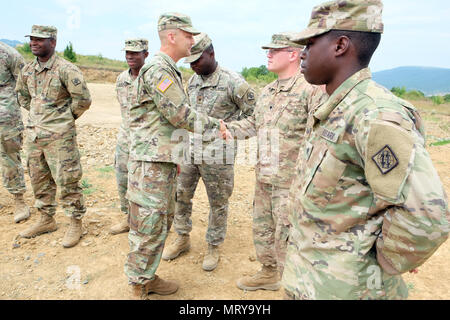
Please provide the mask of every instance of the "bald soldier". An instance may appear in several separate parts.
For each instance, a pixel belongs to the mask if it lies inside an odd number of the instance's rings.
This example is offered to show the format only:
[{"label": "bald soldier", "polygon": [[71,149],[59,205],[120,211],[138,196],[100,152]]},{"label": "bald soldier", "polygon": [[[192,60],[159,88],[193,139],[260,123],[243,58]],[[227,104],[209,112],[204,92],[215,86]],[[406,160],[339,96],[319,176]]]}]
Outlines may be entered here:
[{"label": "bald soldier", "polygon": [[194,42],[193,36],[200,33],[192,27],[191,19],[187,16],[177,13],[166,13],[161,15],[158,21],[158,32],[161,43],[160,51],[153,56],[150,62],[141,68],[134,90],[138,101],[130,107],[130,134],[131,142],[127,198],[130,202],[129,225],[129,241],[130,249],[125,266],[125,270],[134,298],[147,298],[151,292],[163,295],[174,294],[178,289],[178,284],[173,281],[164,280],[155,274],[159,264],[167,235],[173,220],[175,201],[177,165],[179,158],[176,151],[179,145],[180,131],[187,133],[184,129],[194,132],[194,122],[198,122],[203,131],[213,129],[217,131],[220,127],[219,120],[209,117],[190,108],[188,99],[185,93],[180,72],[176,64],[181,58],[189,56]]},{"label": "bald soldier", "polygon": [[56,198],[57,185],[60,190],[60,200],[65,213],[70,219],[70,225],[63,238],[62,245],[67,248],[75,246],[79,241],[82,235],[82,218],[86,211],[84,200],[79,182],[82,176],[82,171],[76,136],[75,120],[79,118],[89,107],[91,103],[91,98],[82,74],[76,66],[57,55],[55,51],[57,34],[57,29],[52,26],[44,26],[34,25],[29,36],[31,51],[37,58],[25,66],[19,75],[16,88],[20,105],[29,111],[27,130],[27,163],[35,199],[35,206],[41,214],[39,221],[20,233],[23,238],[31,238],[47,232],[54,232],[57,228],[56,222],[53,217],[56,211]]},{"label": "bald soldier", "polygon": [[[235,144],[231,143],[227,145],[216,134],[209,139],[203,135],[193,134],[190,146],[190,154],[187,162],[181,165],[181,171],[177,181],[177,199],[174,220],[174,226],[177,233],[177,237],[172,245],[166,248],[162,257],[165,260],[175,259],[181,253],[190,249],[190,239],[189,234],[192,229],[192,201],[200,176],[206,186],[210,208],[206,238],[208,245],[208,250],[204,257],[202,268],[206,271],[211,271],[215,269],[219,261],[219,245],[224,242],[226,233],[228,210],[228,200],[233,191],[234,181]],[[252,115],[256,99],[256,95],[254,91],[242,77],[236,73],[220,66],[216,60],[212,41],[205,32],[195,37],[195,43],[191,51],[191,55],[185,59],[185,63],[189,63],[195,73],[189,80],[187,87],[187,92],[191,106],[197,111],[225,121],[231,121]]]},{"label": "bald soldier", "polygon": [[303,138],[308,112],[321,102],[323,93],[319,88],[308,84],[299,72],[301,46],[291,41],[289,33],[273,34],[271,43],[261,47],[267,50],[268,70],[277,74],[278,79],[263,88],[258,98],[253,116],[243,120],[226,123],[227,127],[233,135],[242,138],[257,135],[258,155],[258,160],[255,171],[256,179],[253,212],[253,237],[257,258],[261,265],[261,270],[252,275],[242,277],[237,280],[237,286],[243,290],[278,290],[280,286],[280,277],[283,272],[289,226],[286,207],[289,188],[292,181],[294,167]]},{"label": "bald soldier", "polygon": [[14,90],[19,73],[25,63],[23,57],[13,48],[1,42],[0,43],[0,163],[3,181],[3,185],[14,197],[15,202],[14,219],[15,223],[25,220],[30,216],[29,209],[24,200],[23,196],[26,190],[25,186],[24,173],[20,152],[22,148],[24,126],[23,125],[20,107],[17,101],[17,96]]},{"label": "bald soldier", "polygon": [[144,39],[129,39],[125,41],[125,56],[129,69],[122,72],[118,77],[116,83],[116,92],[118,101],[120,106],[122,121],[117,138],[117,142],[115,154],[115,163],[116,178],[121,206],[121,210],[124,215],[120,222],[111,227],[110,233],[114,235],[129,231],[128,221],[129,205],[126,195],[128,184],[128,168],[130,141],[129,114],[131,105],[136,102],[133,95],[132,84],[136,79],[140,70],[145,63],[145,60],[148,56],[148,40]]},{"label": "bald soldier", "polygon": [[382,2],[378,0],[349,0],[327,2],[314,7],[308,27],[294,37],[293,41],[307,46],[302,55],[301,69],[307,81],[316,85],[325,85],[330,98],[312,113],[308,120],[304,146],[300,153],[298,165],[290,192],[290,219],[291,224],[285,269],[282,281],[287,297],[293,299],[401,299],[407,297],[407,288],[400,275],[422,265],[448,237],[449,227],[448,201],[442,184],[425,147],[425,133],[421,118],[414,106],[372,81],[369,62],[380,41],[383,30],[382,15]]}]

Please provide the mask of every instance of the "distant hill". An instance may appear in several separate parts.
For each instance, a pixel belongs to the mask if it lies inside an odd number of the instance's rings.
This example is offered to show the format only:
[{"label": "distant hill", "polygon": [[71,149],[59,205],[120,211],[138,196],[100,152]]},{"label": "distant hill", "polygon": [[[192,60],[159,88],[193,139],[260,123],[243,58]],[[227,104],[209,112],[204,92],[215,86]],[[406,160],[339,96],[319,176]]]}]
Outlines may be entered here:
[{"label": "distant hill", "polygon": [[12,47],[15,47],[20,44],[24,44],[21,42],[16,40],[0,39],[0,42],[2,42]]},{"label": "distant hill", "polygon": [[426,95],[441,95],[450,93],[450,69],[426,67],[418,67],[412,66],[410,67],[400,67],[393,69],[376,72],[373,73],[373,79],[377,82],[389,89],[393,87],[405,87],[408,91],[413,90],[420,90]]}]

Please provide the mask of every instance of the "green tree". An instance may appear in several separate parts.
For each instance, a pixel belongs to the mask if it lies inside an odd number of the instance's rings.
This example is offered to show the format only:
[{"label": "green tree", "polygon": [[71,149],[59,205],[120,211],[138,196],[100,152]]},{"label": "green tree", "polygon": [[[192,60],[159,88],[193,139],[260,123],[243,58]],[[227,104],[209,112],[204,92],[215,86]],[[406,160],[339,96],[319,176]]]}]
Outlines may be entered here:
[{"label": "green tree", "polygon": [[30,43],[29,45],[28,41],[26,44],[25,42],[22,46],[22,51],[26,53],[31,53]]},{"label": "green tree", "polygon": [[404,96],[406,92],[406,88],[404,87],[393,87],[391,90],[392,93],[399,97],[403,97]]},{"label": "green tree", "polygon": [[243,68],[241,72],[241,74],[247,81],[252,82],[263,82],[268,83],[276,79],[277,79],[277,75],[274,73],[269,71],[265,65],[261,65],[260,67]]},{"label": "green tree", "polygon": [[444,101],[447,103],[450,103],[450,94],[446,94],[444,97]]},{"label": "green tree", "polygon": [[70,41],[69,43],[64,50],[64,57],[68,60],[72,62],[76,62],[77,60],[75,50],[74,52],[72,44]]}]

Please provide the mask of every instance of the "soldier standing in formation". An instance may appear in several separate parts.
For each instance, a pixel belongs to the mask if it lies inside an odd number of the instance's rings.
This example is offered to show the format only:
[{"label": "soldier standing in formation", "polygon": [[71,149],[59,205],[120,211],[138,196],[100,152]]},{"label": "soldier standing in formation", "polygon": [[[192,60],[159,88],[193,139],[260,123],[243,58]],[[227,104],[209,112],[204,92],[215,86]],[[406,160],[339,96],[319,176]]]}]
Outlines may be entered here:
[{"label": "soldier standing in formation", "polygon": [[48,232],[54,232],[57,228],[56,222],[53,216],[56,210],[56,185],[60,188],[61,202],[67,216],[71,218],[69,228],[65,234],[62,243],[64,247],[71,247],[77,244],[82,235],[82,218],[86,211],[84,201],[79,182],[82,176],[82,171],[77,143],[75,122],[89,107],[91,103],[90,95],[80,70],[73,64],[58,56],[55,52],[57,32],[55,27],[34,25],[30,36],[30,45],[32,53],[36,56],[35,60],[27,64],[20,72],[16,87],[18,95],[19,104],[29,111],[27,130],[28,169],[35,198],[35,206],[41,214],[40,221],[20,233],[23,238],[30,238]]},{"label": "soldier standing in formation", "polygon": [[292,182],[293,170],[303,138],[308,112],[322,101],[323,93],[319,87],[311,86],[299,72],[301,46],[290,41],[288,32],[273,35],[271,43],[261,48],[268,49],[268,70],[278,74],[278,79],[264,87],[258,98],[253,116],[249,118],[225,124],[232,135],[241,138],[257,135],[258,143],[258,160],[255,171],[256,175],[255,195],[253,213],[253,235],[257,258],[263,267],[256,274],[238,279],[237,286],[243,290],[278,290],[280,286],[279,280],[283,270],[289,226],[286,207],[289,188]]},{"label": "soldier standing in formation", "polygon": [[121,210],[125,217],[117,224],[111,227],[110,233],[114,235],[129,231],[128,221],[129,203],[126,197],[128,182],[128,166],[130,142],[129,121],[129,112],[131,104],[135,102],[132,98],[134,96],[132,91],[133,89],[132,83],[136,80],[140,70],[145,63],[145,60],[148,56],[148,40],[144,39],[130,39],[125,41],[125,56],[129,69],[121,73],[118,77],[116,83],[116,92],[118,101],[120,105],[122,120],[117,139],[117,143],[115,155],[115,163],[116,178],[121,206]]},{"label": "soldier standing in formation", "polygon": [[23,125],[20,107],[17,101],[17,96],[14,90],[18,76],[25,63],[23,57],[13,48],[5,44],[0,42],[0,162],[4,187],[15,197],[14,221],[17,223],[30,217],[29,208],[25,203],[23,196],[26,190],[24,176],[24,172],[20,152],[22,148],[23,138]]},{"label": "soldier standing in formation", "polygon": [[149,63],[143,66],[137,80],[133,83],[138,87],[133,91],[137,93],[137,103],[132,105],[130,111],[130,132],[131,142],[127,198],[130,202],[129,224],[130,229],[128,238],[130,249],[125,266],[125,271],[132,289],[133,295],[137,298],[146,298],[150,292],[166,295],[177,291],[179,285],[175,282],[163,280],[155,274],[160,261],[165,242],[173,220],[175,201],[177,166],[175,162],[179,160],[175,154],[175,150],[179,142],[172,139],[177,128],[194,132],[194,122],[200,122],[203,129],[219,129],[221,124],[218,120],[197,112],[189,107],[189,102],[183,87],[181,73],[175,64],[182,58],[189,56],[194,42],[193,35],[200,34],[192,26],[191,20],[188,16],[177,13],[167,13],[160,16],[158,23],[158,32],[161,42],[160,52],[156,53]]},{"label": "soldier standing in formation", "polygon": [[401,299],[407,297],[407,288],[400,274],[420,266],[447,239],[449,230],[449,215],[447,199],[443,186],[425,148],[423,127],[420,116],[413,106],[372,81],[368,64],[379,43],[383,29],[381,0],[348,0],[327,2],[314,7],[308,27],[292,39],[296,42],[307,46],[302,55],[301,69],[307,81],[316,85],[325,85],[330,98],[309,116],[303,149],[300,153],[297,172],[290,191],[290,219],[291,225],[285,268],[282,281],[288,299]]},{"label": "soldier standing in formation", "polygon": [[[174,226],[177,233],[177,237],[172,245],[165,249],[162,258],[166,260],[174,259],[181,253],[190,249],[189,233],[192,229],[192,201],[200,176],[205,184],[210,206],[209,221],[206,237],[208,245],[208,251],[205,255],[202,267],[205,271],[211,271],[215,269],[219,260],[219,253],[218,246],[223,243],[226,235],[228,208],[228,200],[232,193],[234,184],[234,165],[235,145],[228,145],[215,134],[211,137],[194,134],[190,142],[190,152],[186,163],[181,165],[181,171],[177,181],[177,199],[174,218]],[[191,55],[185,59],[185,63],[190,63],[192,69],[196,73],[190,78],[187,88],[190,106],[196,110],[209,116],[226,121],[231,121],[252,115],[255,102],[255,92],[241,76],[234,72],[219,66],[215,58],[215,54],[212,42],[207,34],[203,33],[195,37],[195,43],[191,51]]]}]

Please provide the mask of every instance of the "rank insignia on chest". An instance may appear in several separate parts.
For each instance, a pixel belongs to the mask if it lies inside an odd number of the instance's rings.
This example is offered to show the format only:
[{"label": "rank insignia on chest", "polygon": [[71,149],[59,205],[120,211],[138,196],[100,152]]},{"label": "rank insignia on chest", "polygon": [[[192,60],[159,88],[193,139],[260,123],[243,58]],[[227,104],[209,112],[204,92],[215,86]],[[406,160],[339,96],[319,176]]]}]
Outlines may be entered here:
[{"label": "rank insignia on chest", "polygon": [[158,84],[157,89],[163,93],[173,84],[173,81],[167,77],[164,79]]},{"label": "rank insignia on chest", "polygon": [[198,95],[197,98],[197,104],[201,104],[203,102],[204,98],[204,96],[202,95]]},{"label": "rank insignia on chest", "polygon": [[395,168],[399,163],[399,162],[395,154],[389,146],[390,145],[386,145],[373,156],[372,159],[375,163],[383,175],[386,174]]},{"label": "rank insignia on chest", "polygon": [[248,100],[254,100],[255,99],[254,94],[253,92],[248,92],[247,97]]}]

